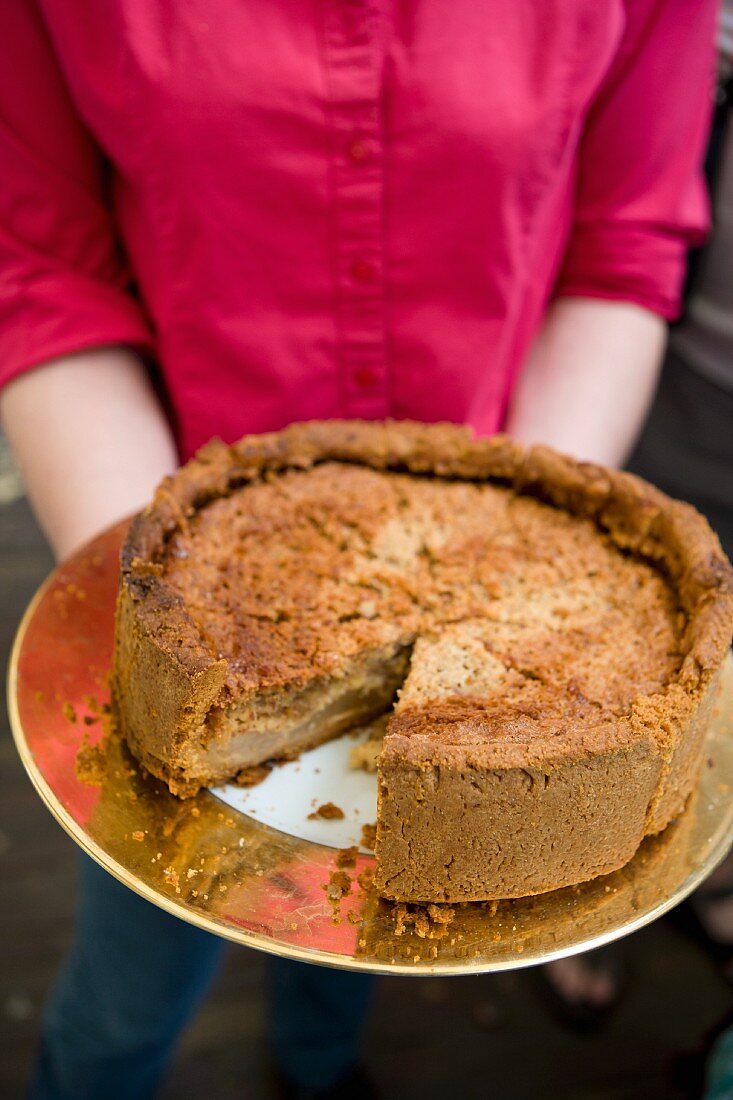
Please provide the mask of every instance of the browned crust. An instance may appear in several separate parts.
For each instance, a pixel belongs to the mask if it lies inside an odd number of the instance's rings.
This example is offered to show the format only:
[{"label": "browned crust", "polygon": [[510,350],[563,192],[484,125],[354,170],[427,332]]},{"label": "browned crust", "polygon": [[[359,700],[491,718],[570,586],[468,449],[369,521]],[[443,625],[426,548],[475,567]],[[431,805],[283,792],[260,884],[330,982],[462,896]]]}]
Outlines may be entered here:
[{"label": "browned crust", "polygon": [[201,644],[193,624],[178,599],[153,576],[134,575],[121,583],[118,595],[114,666],[112,681],[113,705],[120,727],[132,749],[154,775],[165,780],[173,792],[182,796],[195,794],[201,784],[184,781],[181,768],[171,768],[163,761],[185,756],[188,736],[203,725],[208,712],[220,694],[226,673],[226,661],[214,661]]},{"label": "browned crust", "polygon": [[[179,794],[195,793],[193,784],[166,761],[184,759],[187,739],[226,690],[227,663],[210,653],[178,596],[161,578],[167,543],[203,506],[269,474],[335,460],[378,469],[498,483],[595,522],[619,548],[651,561],[665,574],[686,616],[679,673],[662,690],[636,699],[629,714],[596,730],[581,722],[577,735],[559,739],[557,759],[550,759],[546,743],[538,759],[531,745],[494,744],[478,753],[466,746],[438,746],[428,738],[407,738],[388,735],[380,769],[383,793],[392,775],[399,789],[407,774],[483,775],[483,783],[499,776],[508,790],[523,791],[527,773],[564,777],[567,796],[572,785],[571,763],[597,759],[598,768],[583,771],[583,791],[604,800],[608,775],[638,791],[632,822],[627,814],[623,846],[587,854],[584,871],[565,862],[560,873],[538,848],[547,883],[535,882],[530,892],[589,877],[626,862],[644,835],[661,830],[681,811],[697,776],[718,672],[729,646],[733,624],[733,571],[705,519],[689,506],[672,500],[636,477],[574,460],[543,447],[523,448],[505,436],[475,439],[467,429],[446,424],[332,421],[297,424],[280,433],[246,437],[232,447],[213,440],[187,465],[162,483],[151,505],[134,522],[123,550],[114,676],[115,701],[121,724],[138,755]],[[393,874],[401,853],[388,854],[382,831],[380,885],[399,900],[433,900],[441,891],[446,900],[490,895],[483,886],[471,894],[470,874],[456,891],[447,880],[429,899],[418,898],[413,886]],[[645,780],[640,784],[639,762],[643,756]],[[380,819],[391,812],[383,797]]]},{"label": "browned crust", "polygon": [[673,500],[635,476],[580,462],[541,446],[524,448],[505,436],[474,439],[468,429],[450,424],[429,425],[406,421],[392,422],[329,421],[295,424],[279,433],[245,437],[231,448],[214,439],[193,460],[161,483],[150,506],[134,521],[122,552],[121,589],[138,608],[139,628],[168,654],[172,665],[194,678],[216,661],[203,645],[178,596],[158,578],[167,542],[203,505],[271,472],[307,468],[325,461],[351,462],[383,470],[397,470],[455,478],[499,482],[565,510],[595,520],[619,548],[635,552],[660,566],[675,589],[687,617],[685,657],[678,680],[689,693],[706,684],[719,666],[728,647],[733,619],[733,571],[707,521],[693,507]]}]

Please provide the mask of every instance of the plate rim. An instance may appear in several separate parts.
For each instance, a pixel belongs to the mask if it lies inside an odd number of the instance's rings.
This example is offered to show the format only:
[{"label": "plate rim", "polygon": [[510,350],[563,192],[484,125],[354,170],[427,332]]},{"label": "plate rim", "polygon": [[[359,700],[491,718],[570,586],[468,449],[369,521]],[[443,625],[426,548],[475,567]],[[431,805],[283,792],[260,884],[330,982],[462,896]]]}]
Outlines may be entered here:
[{"label": "plate rim", "polygon": [[[256,932],[228,924],[154,889],[128,870],[93,839],[65,808],[38,766],[23,729],[18,702],[19,665],[26,635],[37,609],[62,568],[73,562],[130,521],[126,520],[106,529],[53,569],[40,584],[25,609],[13,639],[7,668],[7,706],[12,736],[22,764],[34,788],[50,813],[82,851],[120,882],[146,900],[179,919],[231,942],[283,958],[357,972],[406,977],[455,977],[524,969],[580,954],[614,942],[652,923],[686,899],[720,864],[733,846],[733,800],[728,817],[728,829],[723,830],[706,857],[673,893],[631,919],[574,943],[538,954],[527,951],[499,959],[462,959],[423,961],[419,968],[406,962],[381,962],[373,957],[350,956],[275,940]],[[723,664],[723,674],[733,678],[733,653],[729,651]],[[257,820],[242,814],[248,821]],[[207,791],[208,798],[217,798]],[[258,822],[264,828],[274,828]]]}]

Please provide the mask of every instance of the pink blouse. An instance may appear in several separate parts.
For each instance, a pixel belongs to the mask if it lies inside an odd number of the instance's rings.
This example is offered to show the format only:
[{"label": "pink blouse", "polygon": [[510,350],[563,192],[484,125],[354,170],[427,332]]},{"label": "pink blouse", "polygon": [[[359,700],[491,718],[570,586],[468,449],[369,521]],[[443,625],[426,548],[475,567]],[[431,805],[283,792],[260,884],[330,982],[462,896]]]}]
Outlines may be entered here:
[{"label": "pink blouse", "polygon": [[410,417],[467,421],[484,433],[500,426],[519,370],[549,300],[561,294],[631,301],[668,318],[675,316],[686,248],[706,231],[706,203],[699,173],[711,97],[716,3],[711,0],[210,0],[2,0],[0,12],[0,381],[53,357],[99,344],[126,343],[142,350],[162,373],[184,457],[214,433],[228,439],[310,417]]}]

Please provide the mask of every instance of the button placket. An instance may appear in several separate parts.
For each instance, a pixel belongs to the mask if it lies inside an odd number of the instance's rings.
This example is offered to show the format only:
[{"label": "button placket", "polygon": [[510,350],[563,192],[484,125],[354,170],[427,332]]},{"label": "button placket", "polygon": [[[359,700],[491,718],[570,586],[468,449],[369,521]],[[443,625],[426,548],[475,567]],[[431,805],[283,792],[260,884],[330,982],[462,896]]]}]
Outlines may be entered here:
[{"label": "button placket", "polygon": [[384,297],[383,137],[380,113],[381,73],[377,4],[372,0],[349,0],[348,4],[331,0],[324,5],[324,39],[330,99],[333,219],[335,246],[339,339],[339,365],[343,381],[342,392],[345,415],[371,417],[388,415]]}]

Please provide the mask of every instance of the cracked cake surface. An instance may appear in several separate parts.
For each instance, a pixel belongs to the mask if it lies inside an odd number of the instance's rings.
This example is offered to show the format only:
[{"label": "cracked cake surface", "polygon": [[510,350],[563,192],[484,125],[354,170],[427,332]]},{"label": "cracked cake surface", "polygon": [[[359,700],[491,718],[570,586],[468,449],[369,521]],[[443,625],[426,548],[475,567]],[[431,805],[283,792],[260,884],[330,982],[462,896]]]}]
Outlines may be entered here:
[{"label": "cracked cake surface", "polygon": [[630,859],[644,835],[658,831],[681,812],[698,773],[717,675],[730,639],[733,603],[730,567],[702,517],[635,478],[573,461],[543,448],[522,449],[504,437],[474,439],[461,427],[399,423],[328,422],[299,425],[269,436],[247,437],[232,448],[215,441],[160,487],[152,504],[134,523],[124,549],[116,635],[114,696],[119,722],[135,754],[177,794],[187,795],[268,759],[286,757],[388,712],[379,770],[376,884],[385,896],[405,901],[461,901],[541,892],[611,871]]}]

